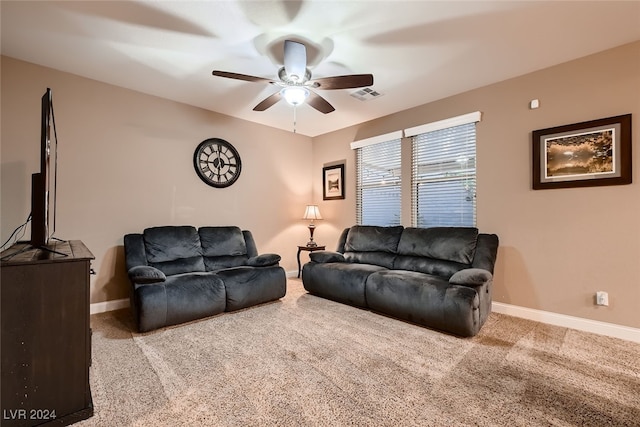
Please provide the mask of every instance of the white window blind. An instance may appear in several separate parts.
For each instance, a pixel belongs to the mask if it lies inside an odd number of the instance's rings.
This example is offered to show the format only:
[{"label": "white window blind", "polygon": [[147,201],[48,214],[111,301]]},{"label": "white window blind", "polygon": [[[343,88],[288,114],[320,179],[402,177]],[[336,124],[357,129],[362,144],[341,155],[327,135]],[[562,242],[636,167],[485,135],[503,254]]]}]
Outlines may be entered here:
[{"label": "white window blind", "polygon": [[431,131],[413,136],[412,183],[412,225],[419,227],[452,226],[476,226],[476,122]]},{"label": "white window blind", "polygon": [[399,138],[383,142],[366,145],[356,149],[356,173],[357,177],[356,192],[357,223],[361,225],[375,225],[382,226],[399,225],[401,220],[401,142]]}]

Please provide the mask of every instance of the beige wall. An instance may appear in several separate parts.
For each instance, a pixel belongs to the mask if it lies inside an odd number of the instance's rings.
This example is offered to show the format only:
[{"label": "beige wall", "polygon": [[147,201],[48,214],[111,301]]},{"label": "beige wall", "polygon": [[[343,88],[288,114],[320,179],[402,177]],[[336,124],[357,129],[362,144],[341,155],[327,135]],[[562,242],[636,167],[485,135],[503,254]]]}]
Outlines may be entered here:
[{"label": "beige wall", "polygon": [[[478,127],[478,225],[481,231],[497,233],[501,241],[495,277],[495,301],[640,328],[640,186],[638,182],[640,112],[640,42],[629,45],[425,105],[381,119],[311,139],[7,58],[2,58],[1,234],[3,241],[29,214],[30,175],[38,169],[39,99],[47,85],[53,89],[60,146],[58,237],[84,240],[97,257],[94,266],[99,274],[92,279],[92,303],[127,297],[121,236],[157,224],[235,224],[253,231],[260,251],[281,253],[285,270],[296,270],[295,246],[307,241],[306,223],[299,219],[307,202],[318,202],[325,220],[317,222],[316,240],[332,249],[342,228],[355,224],[355,157],[348,145],[354,140],[479,110],[484,116]],[[633,112],[633,185],[535,191],[531,190],[531,130],[617,115]],[[217,190],[202,184],[193,171],[192,156],[197,143],[208,137],[221,137],[236,145],[243,159],[241,179],[229,189]],[[321,166],[340,161],[346,162],[346,200],[322,201]],[[593,296],[598,289],[610,292],[610,307],[594,307]],[[540,98],[541,108],[529,111],[528,102]]]},{"label": "beige wall", "polygon": [[[1,236],[3,242],[30,212],[30,176],[39,170],[40,98],[47,87],[52,87],[59,144],[58,207],[56,237],[83,240],[97,258],[92,265],[98,274],[92,278],[91,302],[98,302],[128,297],[123,251],[123,235],[157,225],[237,225],[253,232],[260,253],[273,252],[283,255],[282,266],[289,271],[297,270],[296,245],[306,242],[308,231],[301,217],[312,193],[311,160],[312,146],[310,138],[240,120],[5,57],[2,57],[1,198]],[[242,172],[238,181],[228,189],[216,189],[205,185],[195,174],[192,157],[196,147],[203,139],[219,136],[237,147],[242,159]]]},{"label": "beige wall", "polygon": [[[483,232],[497,233],[501,241],[495,275],[494,301],[557,313],[640,328],[640,149],[638,145],[640,124],[640,41],[564,64],[431,103],[367,123],[315,138],[313,142],[314,198],[326,220],[320,222],[316,231],[316,241],[334,246],[340,230],[355,223],[355,156],[349,145],[351,141],[480,110],[484,117],[477,127],[478,227]],[[622,186],[532,191],[531,186],[531,134],[534,130],[618,115],[633,113],[633,184]],[[346,200],[322,202],[322,183],[319,171],[323,164],[346,159]],[[594,306],[594,293],[598,290],[609,291],[610,307]],[[528,109],[529,100],[540,99],[541,107],[535,110]],[[410,204],[404,203],[403,209],[410,209]],[[383,98],[368,102],[385,102]]]}]

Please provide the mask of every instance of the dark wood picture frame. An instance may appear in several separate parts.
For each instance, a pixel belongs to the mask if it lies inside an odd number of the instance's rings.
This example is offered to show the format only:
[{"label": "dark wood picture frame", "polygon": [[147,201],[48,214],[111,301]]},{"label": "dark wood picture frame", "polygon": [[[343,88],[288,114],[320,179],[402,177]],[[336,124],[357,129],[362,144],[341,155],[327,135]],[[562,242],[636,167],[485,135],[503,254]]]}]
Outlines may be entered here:
[{"label": "dark wood picture frame", "polygon": [[533,165],[533,190],[631,184],[632,180],[632,167],[631,114],[617,116],[532,131]]},{"label": "dark wood picture frame", "polygon": [[345,199],[344,174],[344,164],[339,164],[337,165],[323,167],[323,200],[330,200]]}]

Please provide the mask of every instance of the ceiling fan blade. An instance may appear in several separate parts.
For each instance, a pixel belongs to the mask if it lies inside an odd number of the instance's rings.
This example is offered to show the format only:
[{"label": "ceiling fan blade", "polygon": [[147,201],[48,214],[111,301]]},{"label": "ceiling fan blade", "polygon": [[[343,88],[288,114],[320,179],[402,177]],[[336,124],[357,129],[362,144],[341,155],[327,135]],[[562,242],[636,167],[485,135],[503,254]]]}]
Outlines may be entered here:
[{"label": "ceiling fan blade", "polygon": [[293,82],[303,81],[306,71],[307,62],[306,49],[304,44],[285,39],[284,46],[284,66],[286,74]]},{"label": "ceiling fan blade", "polygon": [[315,88],[326,90],[342,89],[359,88],[373,85],[373,74],[356,74],[354,75],[348,75],[328,77],[315,79],[311,82]]},{"label": "ceiling fan blade", "polygon": [[325,114],[330,113],[336,109],[327,101],[324,98],[312,91],[309,91],[309,95],[307,99],[307,103],[312,107],[317,110]]},{"label": "ceiling fan blade", "polygon": [[215,70],[211,73],[215,76],[223,77],[233,79],[254,82],[261,82],[274,83],[274,81],[272,80],[260,77],[242,74],[237,73],[229,72]]},{"label": "ceiling fan blade", "polygon": [[279,101],[281,100],[282,96],[280,92],[276,92],[263,100],[252,109],[255,111],[263,111],[269,108]]}]

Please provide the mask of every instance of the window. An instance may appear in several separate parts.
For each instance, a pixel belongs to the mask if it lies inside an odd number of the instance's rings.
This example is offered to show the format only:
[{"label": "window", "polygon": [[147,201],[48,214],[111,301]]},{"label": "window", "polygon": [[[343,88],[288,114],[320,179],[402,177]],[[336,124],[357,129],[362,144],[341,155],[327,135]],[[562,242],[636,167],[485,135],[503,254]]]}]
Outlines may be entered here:
[{"label": "window", "polygon": [[[385,226],[402,225],[401,207],[411,205],[411,225],[415,227],[458,226],[476,226],[476,123],[482,119],[480,111],[459,116],[353,142],[350,147],[356,150],[356,210],[357,224]],[[402,137],[411,138],[412,150],[403,150],[406,159],[402,159],[401,143]],[[407,166],[403,175],[401,167],[403,161],[406,166],[411,165],[411,176]],[[404,194],[401,187],[402,181],[410,185],[404,185]]]},{"label": "window", "polygon": [[452,226],[476,226],[476,120],[469,123],[441,128],[413,135],[412,174],[412,225],[419,227]]},{"label": "window", "polygon": [[367,143],[362,144],[354,143],[360,145],[356,150],[356,173],[357,177],[356,194],[357,224],[364,225],[376,225],[380,226],[401,225],[401,141],[398,133],[394,139],[383,142]]}]

